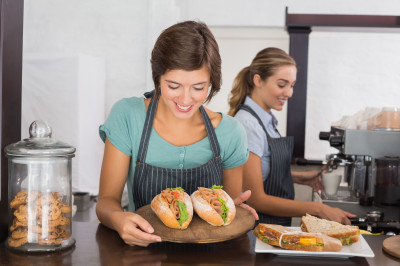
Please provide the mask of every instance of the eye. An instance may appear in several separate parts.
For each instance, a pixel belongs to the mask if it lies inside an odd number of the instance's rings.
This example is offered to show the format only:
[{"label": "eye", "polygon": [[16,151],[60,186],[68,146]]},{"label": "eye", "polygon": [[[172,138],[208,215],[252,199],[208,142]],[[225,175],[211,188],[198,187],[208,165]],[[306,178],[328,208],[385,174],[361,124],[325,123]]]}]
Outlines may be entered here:
[{"label": "eye", "polygon": [[279,89],[280,88],[283,88],[287,85],[285,84],[278,84]]},{"label": "eye", "polygon": [[169,88],[173,90],[180,88],[178,87],[180,86],[176,86],[168,85]]},{"label": "eye", "polygon": [[198,91],[201,91],[205,88],[203,87],[194,87],[194,89]]}]

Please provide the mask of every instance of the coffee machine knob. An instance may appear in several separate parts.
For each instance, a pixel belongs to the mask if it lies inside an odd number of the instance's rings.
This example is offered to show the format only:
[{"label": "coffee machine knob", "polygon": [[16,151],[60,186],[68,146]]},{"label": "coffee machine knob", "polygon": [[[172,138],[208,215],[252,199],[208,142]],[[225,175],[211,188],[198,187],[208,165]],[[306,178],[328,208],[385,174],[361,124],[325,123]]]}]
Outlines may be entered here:
[{"label": "coffee machine knob", "polygon": [[343,145],[343,137],[341,136],[331,136],[330,139],[330,145],[333,147],[339,147]]},{"label": "coffee machine knob", "polygon": [[325,140],[329,141],[331,134],[331,132],[322,132],[322,130],[319,134],[319,139],[321,140]]}]

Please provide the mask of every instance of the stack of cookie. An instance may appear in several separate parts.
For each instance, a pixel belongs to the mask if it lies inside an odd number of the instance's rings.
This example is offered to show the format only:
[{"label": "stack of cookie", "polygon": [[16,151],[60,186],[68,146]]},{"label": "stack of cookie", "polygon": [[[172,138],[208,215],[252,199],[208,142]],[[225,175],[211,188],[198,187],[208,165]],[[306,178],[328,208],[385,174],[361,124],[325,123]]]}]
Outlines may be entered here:
[{"label": "stack of cookie", "polygon": [[71,214],[71,208],[68,204],[63,203],[58,192],[43,193],[39,191],[31,191],[23,190],[18,192],[10,203],[13,218],[13,222],[10,228],[10,235],[8,239],[8,245],[12,247],[18,247],[28,243],[33,243],[41,245],[60,245],[62,241],[70,237],[70,228],[71,220],[67,216]]}]

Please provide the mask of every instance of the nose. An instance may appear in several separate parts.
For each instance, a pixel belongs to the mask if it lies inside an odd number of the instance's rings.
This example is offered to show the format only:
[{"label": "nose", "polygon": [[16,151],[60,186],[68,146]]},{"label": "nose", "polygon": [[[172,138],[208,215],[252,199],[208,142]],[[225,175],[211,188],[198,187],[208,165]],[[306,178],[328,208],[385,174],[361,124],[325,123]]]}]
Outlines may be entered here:
[{"label": "nose", "polygon": [[190,93],[190,89],[188,88],[183,88],[179,96],[179,100],[181,104],[186,104],[190,103],[191,96]]},{"label": "nose", "polygon": [[293,89],[294,88],[290,87],[286,89],[285,88],[284,95],[285,97],[290,98],[292,97],[293,93]]}]

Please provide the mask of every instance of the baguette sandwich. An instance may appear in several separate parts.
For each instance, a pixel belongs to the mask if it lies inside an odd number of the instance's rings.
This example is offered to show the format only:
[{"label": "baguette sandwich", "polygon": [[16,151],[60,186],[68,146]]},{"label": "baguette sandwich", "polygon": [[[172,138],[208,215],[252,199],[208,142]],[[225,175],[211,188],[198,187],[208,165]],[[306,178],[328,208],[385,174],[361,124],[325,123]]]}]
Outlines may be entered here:
[{"label": "baguette sandwich", "polygon": [[337,222],[318,218],[308,214],[302,217],[301,230],[305,232],[316,233],[321,233],[325,235],[339,239],[343,245],[350,245],[355,242],[359,240],[360,231],[358,226],[343,225]]},{"label": "baguette sandwich", "polygon": [[342,246],[341,242],[337,239],[321,234],[317,234],[307,233],[290,229],[280,225],[272,224],[266,224],[260,223],[253,231],[254,235],[261,240],[266,243],[273,246],[277,246],[286,249],[290,250],[309,251],[320,252],[324,251],[337,252],[341,250]]},{"label": "baguette sandwich", "polygon": [[229,225],[233,220],[236,214],[236,209],[233,201],[231,197],[223,190],[221,186],[214,185],[210,188],[199,187],[196,191],[192,193],[191,197],[194,209],[198,216],[210,224],[214,226],[222,226]]},{"label": "baguette sandwich", "polygon": [[163,223],[167,226],[172,228],[181,229],[186,229],[190,223],[192,219],[193,215],[193,206],[190,197],[180,186],[176,188],[168,188],[164,190],[159,194],[154,197],[151,203],[151,208]]}]

